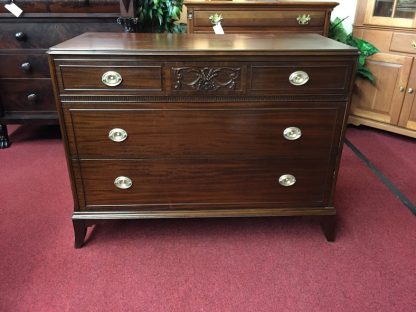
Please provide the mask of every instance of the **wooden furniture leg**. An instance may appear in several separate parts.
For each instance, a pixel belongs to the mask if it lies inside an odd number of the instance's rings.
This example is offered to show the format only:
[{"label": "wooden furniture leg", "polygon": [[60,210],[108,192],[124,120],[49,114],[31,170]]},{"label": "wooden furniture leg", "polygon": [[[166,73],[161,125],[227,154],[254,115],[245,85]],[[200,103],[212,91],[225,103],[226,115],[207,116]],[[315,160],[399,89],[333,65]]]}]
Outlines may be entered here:
[{"label": "wooden furniture leg", "polygon": [[321,222],[320,222],[322,230],[328,242],[334,242],[336,237],[336,215],[330,215],[326,216],[322,216],[321,218]]},{"label": "wooden furniture leg", "polygon": [[3,124],[0,124],[0,149],[8,148],[11,145],[8,134],[7,125]]},{"label": "wooden furniture leg", "polygon": [[75,238],[75,248],[80,248],[84,245],[84,241],[88,226],[86,221],[84,220],[73,220],[72,219],[73,223]]}]

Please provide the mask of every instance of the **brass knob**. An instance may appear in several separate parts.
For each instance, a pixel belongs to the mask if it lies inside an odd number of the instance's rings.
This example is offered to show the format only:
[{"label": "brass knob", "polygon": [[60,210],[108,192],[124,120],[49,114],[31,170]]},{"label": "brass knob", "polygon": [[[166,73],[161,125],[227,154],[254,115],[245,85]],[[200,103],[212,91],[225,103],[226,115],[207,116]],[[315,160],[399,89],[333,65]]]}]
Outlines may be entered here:
[{"label": "brass knob", "polygon": [[399,90],[401,91],[399,92],[404,92],[405,90],[406,89],[402,86],[400,86]]},{"label": "brass knob", "polygon": [[285,174],[279,177],[279,184],[286,187],[294,185],[296,183],[296,179],[293,175],[289,174]]},{"label": "brass knob", "polygon": [[106,85],[112,87],[114,87],[120,85],[122,81],[122,77],[118,72],[112,71],[108,71],[102,75],[102,82]]},{"label": "brass knob", "polygon": [[127,177],[123,176],[118,176],[114,181],[114,185],[118,188],[123,189],[127,189],[131,187],[132,185],[133,184],[131,179]]},{"label": "brass knob", "polygon": [[414,48],[416,48],[416,41],[412,41],[411,46]]},{"label": "brass knob", "polygon": [[108,135],[109,139],[115,142],[121,142],[127,139],[128,134],[127,133],[124,129],[119,128],[115,128],[111,130],[110,130]]},{"label": "brass knob", "polygon": [[25,41],[26,39],[26,35],[22,32],[17,32],[15,35],[15,39],[19,41]]},{"label": "brass knob", "polygon": [[32,103],[36,102],[37,100],[37,95],[33,93],[31,95],[30,93],[27,97],[27,100]]},{"label": "brass knob", "polygon": [[22,63],[21,66],[22,71],[26,72],[27,73],[31,71],[31,64],[28,62],[24,62],[26,63]]},{"label": "brass knob", "polygon": [[411,95],[414,91],[414,89],[410,88],[408,90],[409,95],[410,93]]},{"label": "brass knob", "polygon": [[311,16],[308,14],[302,14],[297,17],[298,24],[302,25],[306,25],[309,24],[310,20],[311,20]]},{"label": "brass knob", "polygon": [[291,141],[299,139],[302,135],[300,128],[296,127],[289,127],[285,129],[284,128],[283,134],[284,138]]},{"label": "brass knob", "polygon": [[292,85],[299,86],[303,85],[307,83],[309,79],[309,77],[307,73],[303,71],[295,71],[297,72],[293,72],[289,77],[289,80]]}]

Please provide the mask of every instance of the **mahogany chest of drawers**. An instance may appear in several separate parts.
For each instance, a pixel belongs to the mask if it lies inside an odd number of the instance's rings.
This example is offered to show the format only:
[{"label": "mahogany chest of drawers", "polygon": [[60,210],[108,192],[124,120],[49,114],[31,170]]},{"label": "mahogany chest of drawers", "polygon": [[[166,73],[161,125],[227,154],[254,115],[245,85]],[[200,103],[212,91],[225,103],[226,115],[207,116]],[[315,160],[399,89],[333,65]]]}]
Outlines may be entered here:
[{"label": "mahogany chest of drawers", "polygon": [[188,29],[188,33],[213,33],[212,25],[209,17],[216,13],[222,15],[223,19],[221,23],[225,33],[259,33],[282,32],[299,32],[316,33],[327,36],[330,24],[330,16],[334,7],[338,5],[338,2],[310,1],[288,1],[270,0],[262,1],[252,0],[222,1],[200,0],[186,0],[185,4],[187,11]]},{"label": "mahogany chest of drawers", "polygon": [[180,217],[281,216],[319,216],[328,240],[334,240],[335,212],[333,198],[357,57],[355,49],[316,34],[266,35],[200,35],[87,33],[49,49],[49,59],[72,184],[75,207],[73,217],[76,247],[82,247],[87,226],[101,219],[163,218]]},{"label": "mahogany chest of drawers", "polygon": [[35,122],[46,124],[59,122],[54,101],[47,59],[46,50],[52,46],[88,31],[111,31],[118,32],[122,31],[122,27],[115,22],[120,14],[120,7],[119,0],[93,0],[87,1],[63,0],[42,0],[38,1],[16,0],[16,4],[23,9],[23,13],[19,18],[15,17],[0,4],[0,148],[6,148],[10,144],[7,133],[7,124]]}]

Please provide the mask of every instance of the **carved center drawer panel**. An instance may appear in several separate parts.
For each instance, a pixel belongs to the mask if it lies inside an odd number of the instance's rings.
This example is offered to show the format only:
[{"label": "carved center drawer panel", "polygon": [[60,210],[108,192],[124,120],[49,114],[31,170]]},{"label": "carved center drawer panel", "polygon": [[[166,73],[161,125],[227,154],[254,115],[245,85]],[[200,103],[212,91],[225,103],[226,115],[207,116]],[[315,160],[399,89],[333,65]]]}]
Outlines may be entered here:
[{"label": "carved center drawer panel", "polygon": [[71,153],[81,158],[96,158],[102,156],[120,158],[154,158],[169,157],[204,158],[268,158],[291,157],[328,159],[334,144],[334,131],[340,131],[338,123],[343,116],[339,107],[316,109],[297,109],[296,113],[291,109],[265,109],[261,110],[245,109],[176,109],[96,110],[71,109],[67,117],[73,124],[73,133],[70,137],[71,143]]}]

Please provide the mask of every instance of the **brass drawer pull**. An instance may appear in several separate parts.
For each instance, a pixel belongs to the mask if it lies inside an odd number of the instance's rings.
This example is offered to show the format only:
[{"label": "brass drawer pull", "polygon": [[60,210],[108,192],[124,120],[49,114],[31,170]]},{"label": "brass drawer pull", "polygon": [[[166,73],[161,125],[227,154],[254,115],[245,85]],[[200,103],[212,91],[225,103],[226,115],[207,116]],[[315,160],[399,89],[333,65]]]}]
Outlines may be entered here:
[{"label": "brass drawer pull", "polygon": [[119,128],[115,128],[111,130],[110,130],[108,135],[109,139],[115,142],[122,142],[127,139],[128,134],[126,133],[128,132],[123,129]]},{"label": "brass drawer pull", "polygon": [[414,48],[416,48],[416,41],[412,41],[411,46]]},{"label": "brass drawer pull", "polygon": [[291,141],[299,139],[302,135],[300,128],[296,127],[287,127],[283,132],[283,134],[284,138]]},{"label": "brass drawer pull", "polygon": [[411,94],[415,91],[414,90],[413,88],[409,88],[408,91],[409,94]]},{"label": "brass drawer pull", "polygon": [[289,174],[285,174],[279,177],[279,184],[286,187],[294,185],[296,183],[296,179],[293,175]]},{"label": "brass drawer pull", "polygon": [[289,80],[292,85],[299,86],[306,84],[309,80],[309,76],[306,72],[302,71],[295,71],[297,72],[293,72],[289,77]]},{"label": "brass drawer pull", "polygon": [[120,85],[122,81],[122,77],[118,72],[112,71],[108,71],[102,75],[102,82],[106,85],[112,87],[114,87]]},{"label": "brass drawer pull", "polygon": [[308,14],[302,14],[297,17],[298,24],[301,25],[308,25],[311,19],[311,16]]},{"label": "brass drawer pull", "polygon": [[120,176],[115,179],[114,183],[117,188],[123,189],[127,189],[131,187],[132,185],[133,184],[131,179],[127,177],[123,176]]}]

